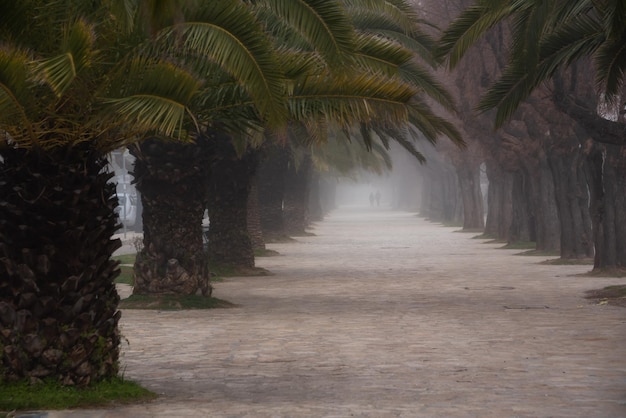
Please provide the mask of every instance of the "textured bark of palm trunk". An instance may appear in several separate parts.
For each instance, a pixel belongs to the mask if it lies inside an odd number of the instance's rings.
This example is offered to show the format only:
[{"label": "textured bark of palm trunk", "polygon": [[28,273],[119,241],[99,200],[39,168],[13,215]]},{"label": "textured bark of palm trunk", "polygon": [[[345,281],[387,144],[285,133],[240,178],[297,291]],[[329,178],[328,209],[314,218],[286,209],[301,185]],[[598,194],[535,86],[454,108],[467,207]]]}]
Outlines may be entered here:
[{"label": "textured bark of palm trunk", "polygon": [[22,150],[7,146],[0,151],[0,275],[0,346],[4,352],[0,359],[0,383],[24,380],[34,383],[46,377],[67,385],[83,385],[117,376],[120,338],[118,323],[121,313],[117,309],[119,298],[113,281],[119,274],[118,262],[111,260],[111,256],[121,243],[111,238],[120,225],[115,210],[117,203],[115,185],[109,182],[113,174],[104,173],[106,158],[88,146],[47,150]]},{"label": "textured bark of palm trunk", "polygon": [[208,250],[211,262],[221,265],[229,265],[246,268],[254,267],[254,254],[251,240],[248,231],[248,223],[247,206],[252,177],[255,173],[258,159],[256,153],[246,152],[240,159],[229,137],[219,137],[214,141],[215,153],[215,159],[211,167],[211,174],[209,180],[209,190],[208,209],[210,222]]},{"label": "textured bark of palm trunk", "polygon": [[254,250],[264,250],[266,248],[261,225],[259,212],[258,191],[258,178],[256,173],[251,179],[250,191],[247,204],[247,223],[248,231],[252,244]]},{"label": "textured bark of palm trunk", "polygon": [[134,172],[143,208],[143,247],[137,256],[134,268],[135,280],[133,293],[138,294],[194,294],[199,291],[206,295],[210,294],[208,259],[203,247],[202,230],[202,221],[206,198],[206,184],[209,156],[204,143],[205,139],[199,139],[197,144],[181,144],[149,140],[130,150],[136,158]]},{"label": "textured bark of palm trunk", "polygon": [[482,194],[480,186],[480,169],[479,164],[469,160],[463,160],[456,168],[463,205],[463,230],[484,230],[484,212]]},{"label": "textured bark of palm trunk", "polygon": [[420,210],[420,214],[432,221],[441,222],[458,223],[462,222],[463,210],[462,202],[458,185],[458,179],[453,167],[433,161],[433,164],[429,166],[424,175],[424,185],[421,202]]},{"label": "textured bark of palm trunk", "polygon": [[317,170],[313,169],[310,178],[310,188],[308,208],[309,217],[310,221],[314,222],[323,220],[324,214],[321,201],[321,178],[320,174]]},{"label": "textured bark of palm trunk", "polygon": [[266,242],[270,242],[281,239],[287,236],[285,228],[283,212],[283,203],[289,156],[288,150],[278,145],[270,146],[264,159],[260,162],[258,174],[258,179],[259,215],[263,234]]},{"label": "textured bark of palm trunk", "polygon": [[560,224],[559,222],[554,189],[554,181],[544,152],[540,151],[536,156],[524,158],[525,174],[525,178],[529,180],[529,194],[531,205],[531,216],[534,221],[534,227],[536,247],[537,250],[549,252],[560,252]]},{"label": "textured bark of palm trunk", "polygon": [[310,174],[312,167],[311,155],[307,155],[297,168],[291,163],[286,181],[283,213],[286,231],[288,235],[297,236],[305,235],[309,221],[308,216],[308,210]]},{"label": "textured bark of palm trunk", "polygon": [[507,242],[511,243],[520,242],[536,242],[536,232],[535,227],[536,223],[533,212],[532,205],[533,200],[530,189],[530,182],[523,171],[519,170],[513,174],[511,196],[511,223],[507,232],[508,238]]},{"label": "textured bark of palm trunk", "polygon": [[589,156],[591,177],[591,203],[595,248],[594,271],[601,271],[626,270],[626,148],[606,144],[604,145],[595,144]]},{"label": "textured bark of palm trunk", "polygon": [[487,161],[486,166],[489,185],[487,195],[487,217],[485,227],[485,235],[501,240],[508,241],[509,237],[510,228],[512,221],[512,194],[513,174],[504,170],[494,161]]},{"label": "textured bark of palm trunk", "polygon": [[561,259],[579,259],[593,257],[594,252],[589,210],[589,203],[584,155],[579,147],[574,144],[573,148],[561,150],[554,150],[550,153],[549,160],[555,184],[555,193],[561,229]]}]

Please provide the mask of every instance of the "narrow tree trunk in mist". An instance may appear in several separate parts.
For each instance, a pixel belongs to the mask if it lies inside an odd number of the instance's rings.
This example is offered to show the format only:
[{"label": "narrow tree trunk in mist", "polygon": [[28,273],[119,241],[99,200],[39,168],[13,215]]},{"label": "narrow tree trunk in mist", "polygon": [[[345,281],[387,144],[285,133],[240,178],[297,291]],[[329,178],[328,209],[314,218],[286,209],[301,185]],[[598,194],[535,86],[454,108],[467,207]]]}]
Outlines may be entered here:
[{"label": "narrow tree trunk in mist", "polygon": [[260,219],[258,196],[258,177],[256,173],[251,177],[250,191],[248,196],[247,209],[247,223],[248,231],[252,244],[254,250],[266,250]]},{"label": "narrow tree trunk in mist", "polygon": [[310,176],[312,168],[312,161],[309,153],[306,155],[297,168],[293,163],[289,165],[285,187],[284,206],[284,218],[286,231],[288,235],[295,236],[301,236],[306,235],[306,230],[309,221],[308,216],[309,188]]},{"label": "narrow tree trunk in mist", "polygon": [[228,136],[220,136],[214,140],[213,145],[215,149],[215,159],[212,165],[209,181],[208,210],[210,220],[208,249],[211,262],[223,265],[229,265],[246,268],[254,268],[254,254],[250,237],[248,231],[247,205],[251,179],[256,169],[257,156],[255,152],[248,151],[240,158],[237,154]]},{"label": "narrow tree trunk in mist", "polygon": [[321,177],[320,173],[315,169],[311,170],[309,185],[309,198],[308,209],[309,217],[310,221],[314,222],[323,220],[324,214],[321,201]]},{"label": "narrow tree trunk in mist", "polygon": [[488,209],[484,235],[500,240],[508,241],[512,218],[512,210],[513,212],[512,202],[513,174],[504,170],[494,161],[486,161],[487,175],[489,182],[487,198]]},{"label": "narrow tree trunk in mist", "polygon": [[259,215],[264,237],[266,242],[270,242],[283,239],[287,236],[285,229],[283,214],[283,202],[285,190],[285,184],[289,159],[289,150],[279,145],[272,145],[267,148],[265,157],[260,163],[258,173],[258,191]]},{"label": "narrow tree trunk in mist", "polygon": [[533,198],[530,188],[530,182],[522,170],[512,173],[511,206],[511,222],[507,233],[508,237],[507,242],[511,243],[520,242],[536,242],[536,232],[535,228],[536,222],[532,206]]},{"label": "narrow tree trunk in mist", "polygon": [[462,223],[463,209],[458,183],[458,178],[452,166],[439,163],[433,161],[424,171],[422,195],[420,211],[420,215],[425,217],[431,221],[458,224]]},{"label": "narrow tree trunk in mist", "polygon": [[601,271],[622,270],[626,269],[626,147],[621,147],[610,145],[600,145],[596,142],[589,155],[591,178],[591,209],[593,225],[595,248],[594,271]]},{"label": "narrow tree trunk in mist", "polygon": [[456,170],[459,183],[459,189],[461,193],[463,205],[463,230],[483,230],[484,226],[484,214],[482,192],[480,186],[480,165],[470,160],[464,159],[457,165]]},{"label": "narrow tree trunk in mist", "polygon": [[575,143],[573,146],[563,150],[551,150],[549,154],[549,160],[554,180],[555,194],[559,216],[561,231],[561,259],[578,259],[594,257],[593,240],[591,228],[591,220],[589,212],[589,197],[586,174],[585,159],[581,149]]},{"label": "narrow tree trunk in mist", "polygon": [[526,177],[530,182],[531,211],[535,222],[534,228],[536,235],[536,249],[540,251],[551,252],[560,252],[560,226],[556,204],[553,177],[544,152],[541,152],[534,157],[535,161],[530,161],[530,157],[524,159],[526,171]]},{"label": "narrow tree trunk in mist", "polygon": [[322,208],[323,214],[325,216],[331,211],[337,208],[336,198],[337,190],[337,183],[336,179],[325,176],[320,176],[320,200]]}]

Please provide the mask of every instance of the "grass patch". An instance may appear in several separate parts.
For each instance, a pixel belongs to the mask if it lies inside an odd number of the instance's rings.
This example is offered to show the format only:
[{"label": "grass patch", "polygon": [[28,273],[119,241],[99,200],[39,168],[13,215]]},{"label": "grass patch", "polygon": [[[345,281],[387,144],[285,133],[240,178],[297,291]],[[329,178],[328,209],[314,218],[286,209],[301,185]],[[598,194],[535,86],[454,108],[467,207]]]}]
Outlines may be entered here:
[{"label": "grass patch", "polygon": [[440,222],[441,226],[446,227],[454,227],[458,228],[459,227],[463,227],[463,224],[459,222],[445,221],[444,222]]},{"label": "grass patch", "polygon": [[[595,261],[591,258],[575,259],[569,259],[560,258],[556,259],[552,259],[543,261],[539,264],[550,265],[593,265]],[[558,253],[554,255],[559,255]]]},{"label": "grass patch", "polygon": [[522,241],[517,241],[515,242],[510,242],[503,246],[502,249],[527,249],[534,250],[536,247],[536,243],[531,241],[530,242]]},{"label": "grass patch", "polygon": [[561,254],[557,251],[548,251],[542,250],[532,249],[530,250],[524,251],[516,254],[514,255],[525,256],[546,256],[551,257],[556,256],[557,258]]},{"label": "grass patch", "polygon": [[608,286],[601,289],[590,290],[585,292],[585,298],[593,300],[599,304],[606,304],[623,307],[626,307],[626,285],[611,285],[613,286]]},{"label": "grass patch", "polygon": [[271,250],[266,248],[264,249],[255,249],[254,252],[255,257],[271,257],[280,255],[280,253],[274,250]]},{"label": "grass patch", "polygon": [[19,410],[31,410],[42,409],[47,410],[102,406],[114,404],[122,404],[145,401],[155,399],[157,395],[131,381],[116,378],[109,381],[105,381],[93,384],[85,388],[70,387],[62,386],[56,382],[46,382],[30,386],[27,382],[11,383],[4,383],[0,385],[0,412],[0,416]]},{"label": "grass patch", "polygon": [[120,261],[121,264],[127,264],[134,265],[136,256],[136,254],[125,254],[123,255],[113,256],[112,259]]},{"label": "grass patch", "polygon": [[503,241],[498,241],[494,235],[484,233],[473,237],[471,238],[473,239],[484,239],[491,240],[497,242],[505,242]]},{"label": "grass patch", "polygon": [[140,309],[163,310],[176,310],[205,309],[230,308],[237,306],[236,305],[224,300],[212,297],[206,297],[198,295],[133,295],[120,301],[119,308],[124,309]]},{"label": "grass patch", "polygon": [[127,284],[132,286],[134,285],[133,272],[133,267],[126,266],[122,266],[120,267],[121,271],[120,275],[115,279],[115,283],[118,284]]}]

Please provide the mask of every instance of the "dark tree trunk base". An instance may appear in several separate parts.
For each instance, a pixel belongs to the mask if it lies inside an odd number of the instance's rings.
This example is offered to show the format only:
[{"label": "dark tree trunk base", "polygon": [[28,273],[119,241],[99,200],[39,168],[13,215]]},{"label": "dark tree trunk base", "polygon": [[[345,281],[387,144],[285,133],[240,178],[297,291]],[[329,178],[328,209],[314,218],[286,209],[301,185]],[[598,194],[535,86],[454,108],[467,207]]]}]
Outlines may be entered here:
[{"label": "dark tree trunk base", "polygon": [[110,240],[119,226],[115,209],[117,205],[115,185],[109,182],[112,175],[103,171],[107,161],[97,152],[85,146],[68,149],[60,148],[44,151],[33,149],[27,151],[8,147],[1,150],[0,175],[0,306],[0,345],[2,352],[0,367],[0,382],[25,380],[33,383],[45,378],[55,380],[64,385],[85,385],[117,376],[120,338],[118,324],[121,314],[117,309],[119,298],[113,281],[119,274],[118,262],[111,260],[111,255],[121,245],[119,240]]}]

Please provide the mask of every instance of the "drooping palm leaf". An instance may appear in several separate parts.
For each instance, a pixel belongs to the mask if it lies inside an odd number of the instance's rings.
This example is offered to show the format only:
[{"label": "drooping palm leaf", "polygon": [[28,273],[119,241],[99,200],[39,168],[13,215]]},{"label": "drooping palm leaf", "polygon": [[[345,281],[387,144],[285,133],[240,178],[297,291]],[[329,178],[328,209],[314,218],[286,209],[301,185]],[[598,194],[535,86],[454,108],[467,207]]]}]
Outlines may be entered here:
[{"label": "drooping palm leaf", "polygon": [[323,58],[328,63],[332,66],[343,65],[347,54],[354,50],[354,31],[347,14],[337,1],[321,0],[293,0],[289,1],[279,0],[264,0],[266,5],[275,13],[296,29]]},{"label": "drooping palm leaf", "polygon": [[43,59],[38,62],[35,67],[37,71],[42,73],[45,81],[58,96],[62,96],[65,91],[69,88],[79,72],[90,65],[94,52],[95,36],[92,25],[81,19],[79,19],[69,26],[65,31],[62,41],[60,54],[52,57]]},{"label": "drooping palm leaf", "polygon": [[246,87],[257,106],[261,115],[273,126],[284,122],[284,78],[270,42],[253,13],[239,2],[211,2],[205,4],[197,14],[189,17],[189,21],[175,27],[163,29],[157,41],[165,47],[172,45],[181,45],[184,51],[204,56],[208,62],[216,63],[225,71]]}]

